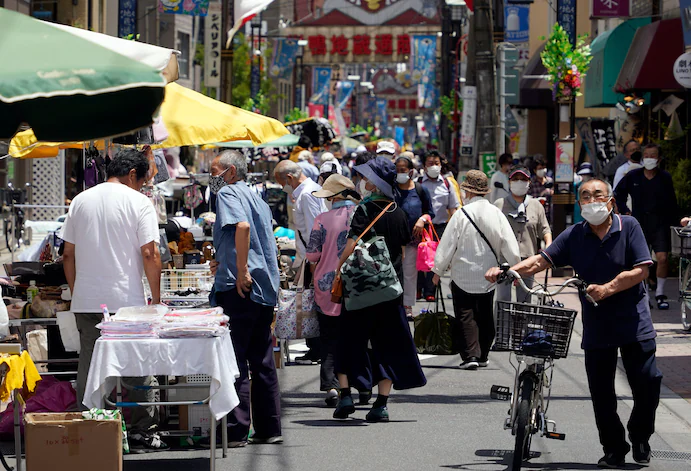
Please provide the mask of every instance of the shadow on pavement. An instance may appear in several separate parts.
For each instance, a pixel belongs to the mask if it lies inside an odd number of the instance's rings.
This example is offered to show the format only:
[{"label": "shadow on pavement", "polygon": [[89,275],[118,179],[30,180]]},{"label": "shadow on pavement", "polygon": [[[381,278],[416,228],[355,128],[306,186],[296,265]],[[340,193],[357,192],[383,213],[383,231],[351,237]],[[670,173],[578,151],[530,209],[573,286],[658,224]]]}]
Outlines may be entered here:
[{"label": "shadow on pavement", "polygon": [[[487,462],[480,461],[476,461],[469,463],[453,465],[445,465],[439,466],[442,468],[462,470],[469,470],[490,465],[503,466],[507,468],[495,468],[504,471],[510,471],[512,466],[513,450],[476,450],[475,456],[490,458]],[[522,464],[521,469],[548,470],[596,470],[600,469],[596,463],[568,463],[562,462],[540,463],[535,463],[528,461]],[[622,468],[617,469],[634,470],[641,470],[644,466],[632,463],[628,463]],[[541,452],[531,452],[531,459],[535,459],[541,456]]]},{"label": "shadow on pavement", "polygon": [[306,420],[291,421],[291,423],[314,427],[332,427],[365,426],[369,425],[362,419],[354,419],[340,420],[336,419],[330,420],[326,419]]},{"label": "shadow on pavement", "polygon": [[[165,459],[143,460],[136,461],[128,460],[124,460],[124,471],[174,471],[181,470],[190,471],[208,471],[210,466],[208,458],[201,458],[181,459],[177,457],[173,459]],[[217,460],[217,467],[219,461],[220,457]]]}]

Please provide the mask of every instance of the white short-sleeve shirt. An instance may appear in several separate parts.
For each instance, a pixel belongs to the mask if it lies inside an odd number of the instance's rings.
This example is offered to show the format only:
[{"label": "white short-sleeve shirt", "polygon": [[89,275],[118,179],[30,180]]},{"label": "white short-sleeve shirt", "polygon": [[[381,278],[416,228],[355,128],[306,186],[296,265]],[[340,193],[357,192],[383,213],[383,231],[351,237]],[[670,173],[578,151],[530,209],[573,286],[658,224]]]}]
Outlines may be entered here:
[{"label": "white short-sleeve shirt", "polygon": [[113,312],[122,307],[146,305],[142,279],[144,274],[141,247],[153,241],[158,243],[160,239],[157,217],[152,203],[146,196],[122,184],[105,182],[77,195],[72,202],[62,233],[62,239],[75,245],[76,280],[72,300],[72,311],[76,313],[99,313],[103,303]]}]

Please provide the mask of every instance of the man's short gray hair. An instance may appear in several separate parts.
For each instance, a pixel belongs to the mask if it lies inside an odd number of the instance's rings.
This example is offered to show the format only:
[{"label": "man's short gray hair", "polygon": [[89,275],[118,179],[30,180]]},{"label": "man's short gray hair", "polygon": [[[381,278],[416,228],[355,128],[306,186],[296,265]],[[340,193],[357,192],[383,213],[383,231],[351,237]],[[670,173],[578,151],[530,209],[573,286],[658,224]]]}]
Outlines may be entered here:
[{"label": "man's short gray hair", "polygon": [[597,178],[592,178],[592,179],[582,183],[579,188],[579,200],[581,196],[583,189],[585,185],[594,182],[600,182],[604,184],[606,186],[607,190],[607,196],[609,197],[613,197],[613,189],[611,184],[607,181]]},{"label": "man's short gray hair", "polygon": [[219,163],[224,169],[228,169],[232,166],[236,168],[237,175],[237,179],[243,181],[246,179],[247,173],[247,162],[245,156],[239,152],[232,150],[227,150],[219,154]]},{"label": "man's short gray hair", "polygon": [[296,163],[292,161],[288,160],[281,162],[277,168],[277,173],[283,180],[289,175],[297,179],[299,179],[303,172],[301,167]]}]

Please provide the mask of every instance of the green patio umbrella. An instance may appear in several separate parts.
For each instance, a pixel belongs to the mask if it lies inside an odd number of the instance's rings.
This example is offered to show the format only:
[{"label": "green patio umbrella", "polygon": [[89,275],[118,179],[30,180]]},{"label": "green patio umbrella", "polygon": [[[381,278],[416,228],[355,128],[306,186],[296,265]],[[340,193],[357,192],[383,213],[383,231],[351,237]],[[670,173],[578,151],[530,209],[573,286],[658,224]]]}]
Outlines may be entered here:
[{"label": "green patio umbrella", "polygon": [[22,125],[31,126],[37,138],[43,141],[81,141],[124,134],[152,123],[152,117],[164,98],[166,81],[157,70],[42,21],[0,7],[0,29],[2,36],[0,43],[0,59],[3,65],[0,69],[0,139],[10,139]]},{"label": "green patio umbrella", "polygon": [[217,143],[213,145],[220,147],[238,149],[241,148],[252,148],[250,147],[263,148],[288,147],[293,147],[297,145],[300,137],[292,134],[287,134],[272,141],[256,146],[253,145],[252,141],[248,140],[232,141]]}]

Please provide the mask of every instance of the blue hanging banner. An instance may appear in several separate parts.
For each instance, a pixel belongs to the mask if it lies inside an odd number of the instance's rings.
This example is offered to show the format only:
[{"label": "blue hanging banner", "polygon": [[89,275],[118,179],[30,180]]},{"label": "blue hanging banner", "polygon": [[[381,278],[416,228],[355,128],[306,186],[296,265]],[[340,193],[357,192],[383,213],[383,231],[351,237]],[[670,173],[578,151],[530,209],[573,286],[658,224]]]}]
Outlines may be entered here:
[{"label": "blue hanging banner", "polygon": [[405,130],[403,127],[397,126],[395,128],[395,139],[399,146],[403,147],[405,144]]},{"label": "blue hanging banner", "polygon": [[568,35],[570,43],[574,45],[576,41],[576,0],[558,0],[557,13],[557,21],[562,27]]},{"label": "blue hanging banner", "polygon": [[273,55],[269,73],[271,77],[289,80],[292,74],[299,47],[296,39],[288,38],[280,38],[274,40]]},{"label": "blue hanging banner", "polygon": [[418,105],[422,108],[437,108],[438,92],[436,84],[436,67],[437,35],[416,35],[412,37],[413,41],[412,68],[412,77],[413,83],[418,83]]},{"label": "blue hanging banner", "polygon": [[388,120],[387,107],[388,101],[384,98],[377,98],[376,102],[377,110],[377,118],[380,124],[380,129],[386,129],[388,125]]},{"label": "blue hanging banner", "polygon": [[336,85],[336,107],[342,109],[346,107],[353,92],[354,88],[354,83],[349,81],[339,81]]},{"label": "blue hanging banner", "polygon": [[328,105],[330,96],[330,85],[332,70],[328,67],[314,67],[313,69],[312,86],[313,94],[310,100],[311,103],[319,105]]},{"label": "blue hanging banner", "polygon": [[136,34],[136,22],[137,0],[120,0],[119,3],[118,26],[118,37],[123,38]]}]

